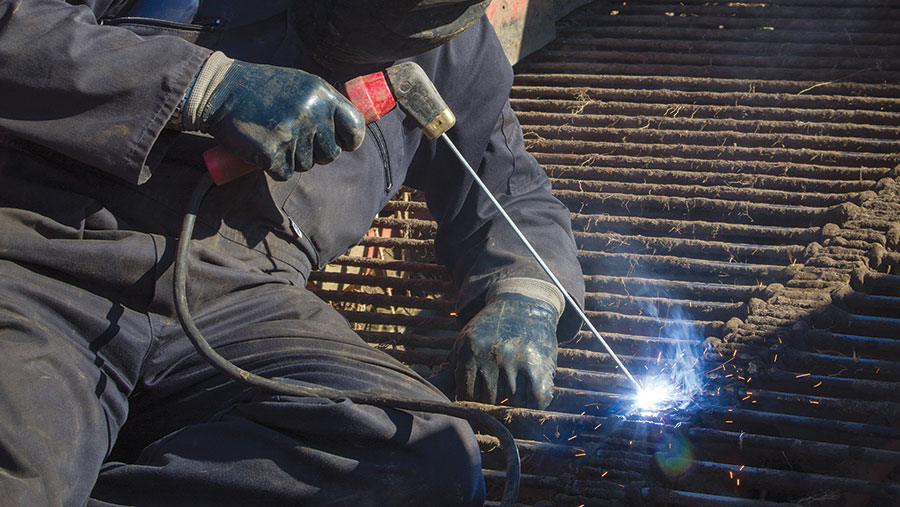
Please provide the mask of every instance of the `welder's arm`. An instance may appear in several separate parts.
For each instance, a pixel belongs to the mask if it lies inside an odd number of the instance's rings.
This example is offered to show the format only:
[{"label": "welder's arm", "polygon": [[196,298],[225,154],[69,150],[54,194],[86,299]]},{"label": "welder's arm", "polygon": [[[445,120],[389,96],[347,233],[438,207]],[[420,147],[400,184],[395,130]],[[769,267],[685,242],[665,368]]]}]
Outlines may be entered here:
[{"label": "welder's arm", "polygon": [[[441,258],[452,258],[452,269],[460,281],[460,318],[467,322],[453,346],[457,397],[493,403],[507,399],[509,404],[543,409],[551,402],[558,340],[569,340],[581,325],[571,310],[564,313],[565,300],[511,229],[479,189],[472,186],[463,204],[460,217],[467,217],[466,221],[455,221],[439,231]],[[572,234],[568,209],[551,195],[549,179],[534,158],[526,151],[518,122],[508,103],[503,108],[483,156],[479,170],[481,176],[503,207],[577,301],[583,298],[583,279]]]},{"label": "welder's arm", "polygon": [[[459,196],[450,200],[447,190],[429,199],[429,207],[440,216],[436,248],[439,259],[448,266],[460,290],[458,308],[460,320],[466,324],[456,340],[451,358],[456,397],[493,403],[508,399],[507,404],[544,408],[551,402],[558,341],[571,339],[580,327],[580,321],[572,310],[568,310],[561,294],[479,188],[457,173]],[[503,108],[494,128],[486,134],[489,140],[479,165],[479,173],[495,196],[576,301],[582,301],[584,292],[583,279],[571,230],[569,210],[551,195],[549,179],[534,158],[526,152],[519,125],[508,103]],[[437,159],[452,158],[438,149]],[[461,131],[458,135],[465,141],[467,133]],[[466,128],[462,121],[457,128]]]},{"label": "welder's arm", "polygon": [[[462,193],[454,198],[446,186],[442,195],[429,197],[429,206],[437,216],[439,227],[435,245],[439,260],[448,266],[459,289],[458,314],[465,323],[481,310],[490,291],[505,280],[513,278],[530,278],[544,281],[550,286],[550,280],[481,190],[453,166],[454,159],[438,145],[437,160],[450,160],[445,170],[459,180],[454,189]],[[484,134],[488,141],[477,164],[479,175],[510,216],[576,301],[583,301],[584,283],[571,226],[570,211],[552,195],[550,182],[543,169],[525,148],[520,126],[507,100],[492,129]],[[580,327],[580,319],[564,305],[557,332],[560,341],[571,339]],[[458,124],[460,143],[468,141],[465,123]]]},{"label": "welder's arm", "polygon": [[123,28],[98,25],[96,17],[111,1],[94,0],[72,5],[61,0],[5,0],[0,2],[0,128],[19,138],[31,141],[136,184],[150,175],[143,168],[149,151],[210,51],[172,36],[141,37]]}]

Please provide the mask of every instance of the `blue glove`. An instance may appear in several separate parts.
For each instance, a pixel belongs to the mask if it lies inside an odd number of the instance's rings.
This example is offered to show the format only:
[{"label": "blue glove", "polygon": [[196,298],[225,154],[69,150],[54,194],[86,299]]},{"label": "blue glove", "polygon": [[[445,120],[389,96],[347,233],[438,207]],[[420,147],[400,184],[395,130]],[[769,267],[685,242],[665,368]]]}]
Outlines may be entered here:
[{"label": "blue glove", "polygon": [[551,303],[519,294],[507,292],[498,294],[474,317],[470,320],[458,335],[451,353],[451,366],[454,371],[456,398],[494,404],[508,398],[507,404],[523,407],[545,409],[552,401],[557,354],[556,326],[558,319],[557,311]]},{"label": "blue glove", "polygon": [[365,134],[365,122],[357,108],[321,78],[299,70],[232,60],[219,53],[214,53],[198,74],[195,85],[186,101],[183,129],[209,132],[226,149],[241,158],[265,170],[278,180],[287,180],[295,171],[308,170],[315,164],[326,164],[335,160],[344,150],[353,151],[362,144]]}]

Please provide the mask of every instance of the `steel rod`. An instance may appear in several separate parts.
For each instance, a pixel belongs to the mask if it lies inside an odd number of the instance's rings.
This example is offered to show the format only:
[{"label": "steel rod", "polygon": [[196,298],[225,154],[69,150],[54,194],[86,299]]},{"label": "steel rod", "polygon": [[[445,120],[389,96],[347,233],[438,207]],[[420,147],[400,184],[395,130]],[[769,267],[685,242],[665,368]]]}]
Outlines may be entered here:
[{"label": "steel rod", "polygon": [[473,178],[478,185],[513,230],[536,261],[560,291],[569,305],[579,316],[612,357],[627,377],[639,391],[642,387],[613,350],[589,320],[579,305],[571,296],[540,255],[534,248],[492,193],[445,133],[441,137]]}]

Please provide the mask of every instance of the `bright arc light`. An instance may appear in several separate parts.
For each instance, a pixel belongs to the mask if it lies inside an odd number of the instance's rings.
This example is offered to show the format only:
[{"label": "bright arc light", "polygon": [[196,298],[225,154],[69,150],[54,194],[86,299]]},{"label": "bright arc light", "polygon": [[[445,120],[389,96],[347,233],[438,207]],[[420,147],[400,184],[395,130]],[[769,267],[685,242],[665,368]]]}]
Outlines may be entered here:
[{"label": "bright arc light", "polygon": [[639,412],[646,414],[658,412],[664,408],[673,400],[674,392],[671,385],[663,384],[652,385],[639,389],[635,396],[635,406]]}]

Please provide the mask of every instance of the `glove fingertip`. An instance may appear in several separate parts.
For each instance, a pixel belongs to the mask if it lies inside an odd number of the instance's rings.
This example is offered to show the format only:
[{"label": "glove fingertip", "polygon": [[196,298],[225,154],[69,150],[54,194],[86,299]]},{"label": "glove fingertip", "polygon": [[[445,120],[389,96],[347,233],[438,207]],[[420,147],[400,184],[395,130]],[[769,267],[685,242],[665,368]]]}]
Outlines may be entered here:
[{"label": "glove fingertip", "polygon": [[347,104],[341,104],[336,108],[335,115],[335,128],[337,140],[340,144],[342,149],[346,151],[354,151],[360,147],[364,141],[366,132],[365,125],[365,121],[362,115],[356,107],[349,103]]},{"label": "glove fingertip", "polygon": [[[468,399],[474,399],[476,375],[475,368],[469,364],[465,364],[462,368],[458,368],[456,374],[457,393],[462,395],[463,398]],[[461,386],[462,392],[458,392]]]},{"label": "glove fingertip", "polygon": [[513,368],[504,368],[508,385],[508,388],[511,396],[515,395],[517,390],[517,380],[518,372]]}]

